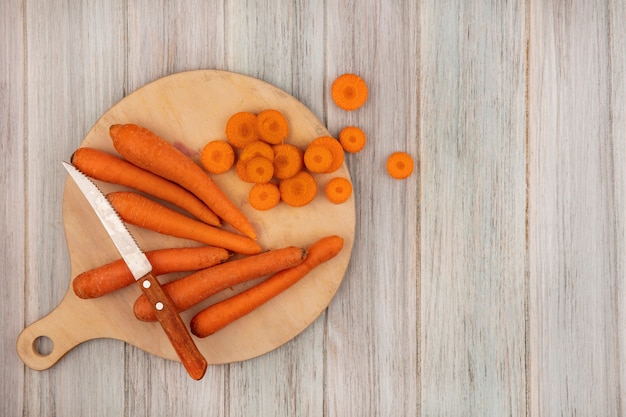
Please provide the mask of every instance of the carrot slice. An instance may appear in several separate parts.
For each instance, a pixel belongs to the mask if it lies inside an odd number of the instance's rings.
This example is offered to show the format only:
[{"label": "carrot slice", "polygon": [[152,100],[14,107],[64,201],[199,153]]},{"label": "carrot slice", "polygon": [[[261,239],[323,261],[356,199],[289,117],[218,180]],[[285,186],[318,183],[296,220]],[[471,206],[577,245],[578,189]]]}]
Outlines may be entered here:
[{"label": "carrot slice", "polygon": [[325,173],[330,169],[333,162],[333,155],[330,149],[326,146],[312,145],[313,146],[308,146],[304,154],[304,165],[311,173]]},{"label": "carrot slice", "polygon": [[341,109],[350,111],[358,109],[366,102],[368,95],[368,89],[367,85],[363,79],[357,75],[348,73],[337,77],[331,86],[331,95],[334,102]]},{"label": "carrot slice", "polygon": [[227,122],[225,131],[227,139],[234,148],[242,148],[249,143],[259,139],[256,123],[257,115],[250,112],[239,112],[232,115]]},{"label": "carrot slice", "polygon": [[354,126],[347,126],[340,132],[339,136],[339,140],[343,148],[346,152],[353,153],[360,152],[358,151],[362,150],[366,143],[366,136],[364,132],[359,128]]},{"label": "carrot slice", "polygon": [[408,154],[404,152],[393,152],[389,157],[386,164],[386,169],[390,176],[396,179],[402,179],[406,178],[412,174],[414,167],[414,162],[412,157]]},{"label": "carrot slice", "polygon": [[317,191],[317,185],[315,180],[311,174],[305,171],[301,171],[292,177],[279,181],[279,187],[281,200],[293,207],[300,207],[308,204],[315,198]]},{"label": "carrot slice", "polygon": [[269,182],[272,179],[274,172],[273,162],[264,157],[260,156],[256,156],[246,161],[244,161],[246,169],[245,176],[248,182],[259,183],[257,184]]},{"label": "carrot slice", "polygon": [[248,196],[248,201],[253,208],[263,211],[268,210],[276,206],[280,200],[280,191],[277,185],[268,182],[263,184],[255,184],[250,190]]},{"label": "carrot slice", "polygon": [[342,165],[344,161],[344,151],[339,141],[332,137],[328,136],[323,136],[315,139],[311,142],[310,146],[314,146],[318,145],[327,147],[331,152],[333,156],[333,161],[330,167],[326,172],[329,173],[333,172],[339,169]]},{"label": "carrot slice", "polygon": [[295,145],[283,143],[273,147],[274,153],[274,176],[279,180],[290,178],[302,170],[303,164],[303,152]]},{"label": "carrot slice", "polygon": [[349,198],[352,193],[352,186],[349,180],[343,177],[335,177],[330,180],[327,184],[325,188],[325,195],[329,201],[336,204],[340,204],[346,202]]},{"label": "carrot slice", "polygon": [[271,161],[275,160],[274,159],[274,152],[271,145],[261,140],[257,140],[246,145],[242,150],[239,156],[240,160],[246,161],[255,156],[261,156]]},{"label": "carrot slice", "polygon": [[231,169],[234,163],[235,156],[233,148],[228,142],[221,140],[216,140],[206,144],[201,151],[201,164],[209,173],[218,174],[224,173]]},{"label": "carrot slice", "polygon": [[279,144],[285,140],[289,132],[289,126],[286,118],[280,111],[273,109],[262,110],[257,116],[256,121],[256,127],[261,139],[271,144]]}]

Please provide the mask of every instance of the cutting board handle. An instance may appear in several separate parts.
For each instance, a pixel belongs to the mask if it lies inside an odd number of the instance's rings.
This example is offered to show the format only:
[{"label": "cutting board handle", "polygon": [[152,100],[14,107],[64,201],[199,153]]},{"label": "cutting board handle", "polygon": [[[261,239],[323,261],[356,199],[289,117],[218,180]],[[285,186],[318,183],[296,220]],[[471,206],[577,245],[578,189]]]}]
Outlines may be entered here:
[{"label": "cutting board handle", "polygon": [[[86,317],[72,313],[63,302],[44,317],[25,328],[17,338],[17,352],[24,364],[35,370],[44,370],[49,368],[59,361],[69,351],[82,342],[95,338],[87,325],[73,324],[68,326],[67,324]],[[52,344],[51,350],[47,352],[38,352],[38,346],[44,344],[39,342],[40,338],[49,339]]]}]

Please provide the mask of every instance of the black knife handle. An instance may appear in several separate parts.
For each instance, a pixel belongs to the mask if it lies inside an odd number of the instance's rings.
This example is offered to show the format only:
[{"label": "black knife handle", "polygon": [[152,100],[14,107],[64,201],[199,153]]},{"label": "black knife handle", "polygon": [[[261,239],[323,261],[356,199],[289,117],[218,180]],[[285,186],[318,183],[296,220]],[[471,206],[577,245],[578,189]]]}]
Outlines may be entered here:
[{"label": "black knife handle", "polygon": [[207,367],[207,361],[198,349],[192,338],[190,333],[171,300],[163,290],[157,279],[150,273],[139,279],[138,284],[152,306],[156,314],[157,319],[161,325],[182,363],[191,377],[196,380],[201,379],[205,374]]}]

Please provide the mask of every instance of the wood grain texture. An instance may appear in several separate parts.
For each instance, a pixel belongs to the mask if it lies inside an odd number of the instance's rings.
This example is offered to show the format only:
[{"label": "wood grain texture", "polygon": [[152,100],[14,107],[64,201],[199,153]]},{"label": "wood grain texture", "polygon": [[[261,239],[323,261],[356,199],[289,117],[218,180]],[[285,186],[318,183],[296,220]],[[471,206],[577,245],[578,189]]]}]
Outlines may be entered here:
[{"label": "wood grain texture", "polygon": [[[323,62],[324,20],[324,2],[287,1],[229,2],[226,12],[226,69],[260,78],[275,85],[299,99],[321,119],[323,115],[323,71],[311,71],[312,68],[319,68]],[[307,330],[285,345],[253,360],[232,364],[229,369],[227,408],[230,416],[266,415],[322,416],[324,409],[324,328],[325,318],[323,313]]]},{"label": "wood grain texture", "polygon": [[[68,158],[97,118],[122,95],[124,68],[124,39],[122,2],[111,2],[105,7],[89,1],[66,3],[47,2],[43,5],[25,1],[25,21],[27,37],[24,47],[27,52],[26,91],[26,117],[28,121],[26,141],[26,204],[25,216],[27,231],[25,286],[26,295],[24,307],[26,322],[30,323],[48,313],[61,299],[69,282],[69,265],[62,224],[61,199],[65,174],[60,162]],[[124,346],[111,340],[100,344],[87,344],[69,355],[70,359],[51,372],[26,372],[24,415],[49,415],[52,411],[58,415],[75,415],[77,410],[86,415],[101,415],[122,414],[124,399],[124,364],[122,360],[106,368],[107,379],[97,370],[103,366],[96,358],[108,356],[123,358]],[[84,391],[85,387],[106,393],[109,401],[93,402]]]},{"label": "wood grain texture", "polygon": [[[623,99],[614,93],[623,91],[623,38],[616,41],[611,30],[624,25],[612,20],[613,14],[610,3],[603,1],[577,1],[569,3],[532,2],[530,50],[529,210],[530,338],[531,389],[530,403],[532,415],[582,415],[621,416],[624,396],[619,363],[624,320],[619,291],[624,289],[624,210],[623,161],[617,164],[615,159],[624,148]],[[613,60],[622,67],[620,72],[614,72]],[[623,7],[614,11],[623,18]],[[614,90],[614,81],[621,90]]]},{"label": "wood grain texture", "polygon": [[[201,1],[191,0],[179,2],[159,1],[145,1],[127,2],[127,34],[126,57],[127,72],[125,80],[127,94],[148,83],[171,73],[202,68],[222,68],[224,56],[224,3],[219,1]],[[227,415],[225,395],[228,372],[228,366],[210,366],[201,382],[191,380],[179,363],[161,360],[138,349],[127,347],[125,353],[126,371],[129,376],[128,391],[125,396],[127,415],[134,416],[159,414],[168,415],[221,416]]]},{"label": "wood grain texture", "polygon": [[23,13],[22,3],[15,1],[0,3],[0,37],[3,47],[0,62],[0,172],[0,195],[2,199],[0,207],[0,229],[3,237],[0,241],[0,263],[4,271],[4,278],[0,280],[0,332],[3,336],[0,346],[0,373],[0,415],[9,416],[21,414],[24,404],[24,377],[23,366],[16,360],[15,341],[24,324],[24,292],[23,279],[25,272],[26,225],[23,213],[27,202],[24,194],[26,170],[24,164],[26,119],[24,113],[25,98],[23,93],[25,86],[24,74],[25,68]]},{"label": "wood grain texture", "polygon": [[[309,415],[470,416],[623,416],[626,379],[626,241],[626,3],[622,0],[522,1],[346,0],[248,1],[49,1],[8,0],[0,4],[0,138],[1,258],[5,273],[0,289],[2,322],[0,415],[142,416],[146,415],[243,416]],[[60,166],[102,113],[131,91],[168,73],[200,68],[233,70],[264,79],[300,98],[335,134],[346,124],[360,125],[369,135],[366,150],[347,159],[357,198],[357,235],[348,275],[325,315],[294,340],[262,357],[233,365],[211,367],[202,382],[191,381],[179,363],[161,359],[113,340],[97,340],[80,346],[51,370],[40,372],[25,368],[16,357],[14,341],[20,329],[56,307],[68,286],[69,266],[62,225],[61,202],[65,174]],[[371,98],[363,109],[348,113],[336,110],[327,93],[331,82],[340,72],[358,71],[371,86]],[[408,182],[387,180],[382,162],[388,152],[400,148],[413,154],[420,165]]]},{"label": "wood grain texture", "polygon": [[618,0],[608,2],[609,28],[609,67],[610,115],[611,124],[610,129],[612,157],[610,163],[613,174],[611,191],[614,195],[611,209],[615,235],[615,258],[610,261],[614,263],[614,271],[617,282],[616,286],[617,298],[616,310],[619,354],[618,360],[619,384],[620,388],[619,397],[610,399],[618,404],[618,414],[623,414],[626,401],[624,390],[626,386],[626,330],[626,257],[626,76],[626,27],[623,23],[626,19],[626,2]]},{"label": "wood grain texture", "polygon": [[421,247],[421,380],[422,416],[468,415],[475,416],[526,415],[525,300],[525,66],[526,50],[525,9],[523,1],[457,2],[424,1],[421,5],[421,145],[422,174]]},{"label": "wood grain texture", "polygon": [[326,407],[328,416],[366,415],[395,416],[416,415],[419,407],[418,374],[419,216],[419,164],[411,177],[401,181],[391,179],[385,172],[386,159],[394,151],[406,151],[419,163],[418,114],[418,16],[415,2],[371,0],[363,1],[327,2],[326,93],[335,78],[343,73],[354,72],[363,77],[370,87],[368,99],[362,108],[350,113],[339,109],[326,94],[327,123],[332,134],[336,135],[347,125],[360,126],[368,136],[366,147],[357,154],[347,156],[357,198],[357,233],[352,261],[342,287],[328,309],[326,376]]}]

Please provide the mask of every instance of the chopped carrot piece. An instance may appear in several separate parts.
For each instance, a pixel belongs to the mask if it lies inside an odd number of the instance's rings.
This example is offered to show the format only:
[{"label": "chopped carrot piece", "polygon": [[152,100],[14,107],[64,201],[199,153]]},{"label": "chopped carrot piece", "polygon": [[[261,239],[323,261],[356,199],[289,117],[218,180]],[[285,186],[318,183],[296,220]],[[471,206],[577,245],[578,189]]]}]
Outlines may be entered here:
[{"label": "chopped carrot piece", "polygon": [[267,182],[269,183],[255,184],[250,190],[248,196],[248,201],[252,207],[258,210],[268,210],[276,206],[280,200],[280,190],[276,184]]},{"label": "chopped carrot piece", "polygon": [[312,145],[307,147],[306,151],[304,153],[304,165],[311,173],[326,173],[330,168],[333,161],[333,155],[330,149],[326,146]]},{"label": "chopped carrot piece", "polygon": [[414,167],[414,162],[412,157],[408,154],[404,152],[393,152],[389,157],[386,164],[386,169],[390,176],[396,179],[402,179],[406,178],[412,174]]},{"label": "chopped carrot piece", "polygon": [[246,168],[246,172],[245,176],[249,182],[258,183],[266,183],[272,179],[274,172],[273,162],[269,160],[264,157],[260,156],[255,156],[248,160],[249,161],[244,161]]},{"label": "chopped carrot piece", "polygon": [[237,175],[241,180],[245,182],[252,183],[251,179],[247,177],[246,161],[239,159],[235,164],[235,170]]},{"label": "chopped carrot piece", "polygon": [[343,148],[347,152],[354,153],[358,152],[363,149],[366,143],[366,136],[364,132],[359,128],[354,126],[348,126],[341,131],[339,135],[339,140]]},{"label": "chopped carrot piece", "polygon": [[234,151],[232,147],[228,142],[221,140],[216,140],[206,144],[201,151],[201,165],[209,172],[215,174],[221,174],[227,172],[233,166],[235,157]]},{"label": "chopped carrot piece", "polygon": [[256,121],[257,130],[261,139],[271,144],[278,144],[283,142],[286,138],[289,132],[289,126],[286,118],[280,111],[273,109],[262,110],[257,116]]},{"label": "chopped carrot piece", "polygon": [[274,176],[279,180],[290,178],[302,170],[303,164],[303,152],[295,145],[283,143],[273,147],[274,153]]},{"label": "chopped carrot piece", "polygon": [[242,148],[249,143],[259,139],[256,123],[257,115],[250,112],[239,112],[234,114],[228,119],[225,132],[227,139],[234,148]]},{"label": "chopped carrot piece", "polygon": [[315,180],[311,174],[306,171],[301,171],[289,178],[279,181],[279,187],[281,200],[293,207],[300,207],[308,204],[315,198],[317,191],[317,185]]},{"label": "chopped carrot piece", "polygon": [[274,156],[274,152],[271,145],[261,140],[257,140],[246,145],[242,150],[239,156],[239,159],[245,161],[255,156],[261,156],[273,162]]},{"label": "chopped carrot piece", "polygon": [[331,151],[333,159],[332,163],[330,167],[325,173],[330,173],[335,171],[339,169],[342,165],[344,161],[344,151],[339,141],[332,137],[328,136],[323,136],[315,139],[311,142],[310,146],[318,146],[316,145],[327,147]]},{"label": "chopped carrot piece", "polygon": [[344,74],[335,79],[335,80],[331,86],[331,96],[336,105],[341,109],[350,111],[358,109],[366,102],[368,95],[368,89],[367,85],[363,79],[357,75],[353,74]]},{"label": "chopped carrot piece", "polygon": [[343,177],[335,177],[330,180],[327,184],[325,188],[325,194],[328,200],[333,203],[338,204],[345,203],[343,202],[347,201],[352,193],[352,186],[349,180]]}]

